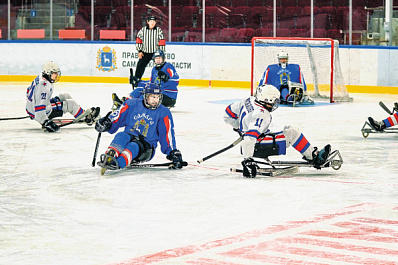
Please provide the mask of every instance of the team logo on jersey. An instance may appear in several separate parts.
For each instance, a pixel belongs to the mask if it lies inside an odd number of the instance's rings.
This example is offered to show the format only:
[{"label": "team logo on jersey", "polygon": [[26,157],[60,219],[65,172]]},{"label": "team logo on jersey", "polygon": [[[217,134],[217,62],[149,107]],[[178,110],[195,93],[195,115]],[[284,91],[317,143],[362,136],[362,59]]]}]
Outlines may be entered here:
[{"label": "team logo on jersey", "polygon": [[96,67],[99,71],[108,72],[113,71],[117,69],[116,64],[116,59],[117,59],[116,55],[116,51],[107,46],[106,46],[101,49],[98,50],[97,55],[97,60]]},{"label": "team logo on jersey", "polygon": [[288,73],[284,72],[281,74],[280,75],[280,83],[282,84],[288,81],[290,81],[290,75]]},{"label": "team logo on jersey", "polygon": [[133,131],[138,131],[145,137],[147,136],[149,128],[149,125],[144,118],[141,119],[136,121],[135,125],[134,123]]}]

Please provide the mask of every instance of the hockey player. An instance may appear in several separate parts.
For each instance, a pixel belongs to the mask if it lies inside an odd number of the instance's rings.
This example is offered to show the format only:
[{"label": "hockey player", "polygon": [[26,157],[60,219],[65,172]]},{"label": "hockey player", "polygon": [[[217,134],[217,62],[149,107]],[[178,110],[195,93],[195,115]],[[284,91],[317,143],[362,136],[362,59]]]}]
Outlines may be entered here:
[{"label": "hockey player", "polygon": [[[368,117],[369,123],[378,131],[384,131],[384,129],[389,128],[398,124],[398,113],[396,112],[387,118],[381,121],[375,121],[372,117]],[[398,103],[395,103],[394,106],[394,111],[398,111]]]},{"label": "hockey player", "polygon": [[234,103],[228,106],[224,115],[224,121],[232,126],[234,130],[243,133],[244,137],[241,146],[244,159],[241,163],[243,167],[243,176],[253,178],[256,176],[258,166],[252,157],[258,157],[262,158],[274,155],[282,155],[286,154],[286,148],[291,145],[303,155],[303,159],[312,163],[314,167],[320,169],[325,162],[329,155],[331,147],[329,144],[320,151],[309,143],[305,136],[296,129],[289,126],[285,126],[283,131],[272,133],[268,130],[272,119],[271,112],[278,108],[280,99],[280,91],[272,85],[262,85],[258,87],[255,95]]},{"label": "hockey player", "polygon": [[[297,64],[288,64],[288,53],[281,51],[277,56],[279,63],[269,65],[261,78],[259,84],[259,86],[266,84],[270,84],[278,88],[281,94],[281,103],[286,103],[292,100],[291,95],[299,93],[301,94],[300,98],[301,100],[302,95],[307,88],[300,66]],[[293,91],[290,91],[288,83],[289,81],[295,83],[302,84],[304,91],[296,91],[293,87]]]},{"label": "hockey player", "polygon": [[[64,113],[69,112],[77,119],[84,111],[72,98],[69,94],[64,93],[52,98],[54,83],[58,82],[61,76],[61,72],[59,67],[56,63],[49,61],[43,65],[42,73],[38,75],[27,89],[26,96],[27,97],[26,110],[30,117],[40,123],[44,129],[45,129],[49,132],[55,132],[59,130],[59,126],[52,121],[53,118],[63,116]],[[100,107],[94,107],[87,111],[91,112],[83,120],[88,124],[93,124],[100,112]]]},{"label": "hockey player", "polygon": [[[178,92],[179,76],[175,68],[172,64],[165,61],[165,53],[161,50],[157,50],[153,56],[154,66],[151,73],[150,83],[155,83],[160,85],[163,94],[163,98],[162,105],[171,108],[175,106],[177,98]],[[137,88],[133,90],[130,94],[126,99],[131,98],[142,98],[143,94],[142,93],[146,83],[145,81],[140,81]],[[114,105],[118,108],[124,102],[121,100],[113,93],[113,97]]]},{"label": "hockey player", "polygon": [[119,128],[124,127],[124,131],[117,133],[107,150],[105,154],[101,155],[101,161],[97,164],[104,169],[109,169],[114,170],[125,167],[133,163],[149,161],[153,158],[158,142],[160,142],[162,153],[166,154],[168,159],[172,161],[172,168],[182,168],[182,157],[181,152],[177,149],[174,131],[174,123],[170,110],[161,104],[162,100],[162,91],[157,84],[149,83],[145,86],[143,99],[134,98],[126,100],[118,110],[114,112],[108,117],[101,118],[96,122],[95,129],[99,132],[108,132],[112,134],[116,132]]}]

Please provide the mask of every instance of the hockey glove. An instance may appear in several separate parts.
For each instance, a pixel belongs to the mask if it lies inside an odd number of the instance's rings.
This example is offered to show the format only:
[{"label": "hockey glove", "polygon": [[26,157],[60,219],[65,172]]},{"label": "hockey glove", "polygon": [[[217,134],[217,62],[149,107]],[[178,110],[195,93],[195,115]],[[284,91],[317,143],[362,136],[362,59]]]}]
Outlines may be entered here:
[{"label": "hockey glove", "polygon": [[240,128],[233,128],[233,131],[237,132],[240,136],[244,135],[245,134],[238,129]]},{"label": "hockey glove", "polygon": [[172,161],[172,163],[169,169],[181,169],[182,167],[182,161],[183,163],[182,155],[180,151],[176,149],[173,149],[166,158]]},{"label": "hockey glove", "polygon": [[109,131],[110,127],[111,129],[112,121],[106,116],[97,121],[95,125],[95,130],[99,132],[104,132]]},{"label": "hockey glove", "polygon": [[251,158],[245,158],[241,163],[243,167],[243,176],[248,178],[252,178],[256,177],[257,171],[257,170],[259,167],[255,161]]},{"label": "hockey glove", "polygon": [[139,78],[135,76],[130,75],[129,81],[130,85],[131,83],[133,87],[134,88],[138,87],[138,83],[141,81],[140,78]]},{"label": "hockey glove", "polygon": [[158,71],[158,75],[159,79],[163,81],[165,83],[169,80],[169,76],[164,72],[162,71]]},{"label": "hockey glove", "polygon": [[45,120],[42,125],[42,128],[47,130],[49,132],[56,132],[60,129],[58,125],[57,125],[51,120]]}]

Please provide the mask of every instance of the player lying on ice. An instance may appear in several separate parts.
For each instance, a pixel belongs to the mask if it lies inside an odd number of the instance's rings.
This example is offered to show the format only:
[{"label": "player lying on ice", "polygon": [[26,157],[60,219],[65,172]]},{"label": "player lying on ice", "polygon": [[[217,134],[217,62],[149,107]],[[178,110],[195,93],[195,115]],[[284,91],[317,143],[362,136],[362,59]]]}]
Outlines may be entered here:
[{"label": "player lying on ice", "polygon": [[280,98],[280,104],[293,104],[297,103],[302,104],[313,104],[314,102],[309,97],[307,93],[307,88],[301,68],[298,64],[294,64],[288,63],[289,56],[287,52],[280,51],[277,56],[278,64],[272,64],[267,67],[260,80],[259,85],[269,84],[274,86],[279,89],[281,95]]},{"label": "player lying on ice", "polygon": [[372,117],[368,117],[368,120],[369,122],[376,130],[381,132],[388,128],[392,127],[398,124],[398,103],[395,103],[394,105],[393,112],[396,111],[392,115],[387,118],[383,120],[379,121],[374,120]]},{"label": "player lying on ice", "polygon": [[51,119],[58,117],[62,117],[64,113],[70,112],[76,119],[82,119],[82,121],[90,125],[94,123],[100,112],[100,107],[93,107],[85,112],[68,93],[60,94],[52,99],[52,97],[54,86],[53,84],[59,81],[61,74],[59,66],[51,61],[44,64],[42,73],[38,75],[27,89],[26,95],[27,99],[26,106],[26,112],[29,114],[30,118],[35,120],[41,124],[43,128],[50,132],[56,132],[61,128]]},{"label": "player lying on ice", "polygon": [[101,118],[96,122],[95,129],[99,132],[104,132],[108,131],[111,134],[115,133],[119,128],[124,127],[124,131],[116,134],[105,153],[101,155],[101,161],[96,164],[103,168],[102,174],[108,169],[114,170],[123,168],[133,163],[145,162],[151,160],[154,156],[158,141],[161,146],[161,152],[167,155],[166,158],[172,161],[171,168],[176,169],[182,168],[183,162],[181,152],[177,149],[174,131],[174,124],[172,115],[169,109],[162,105],[162,91],[157,84],[152,83],[148,83],[144,90],[143,99],[134,98],[126,100],[119,109],[115,111],[108,117]]},{"label": "player lying on ice", "polygon": [[286,154],[286,148],[291,145],[303,155],[303,159],[310,163],[310,165],[318,169],[329,166],[327,162],[332,147],[328,144],[321,151],[311,145],[304,135],[297,130],[289,126],[285,126],[283,131],[272,133],[268,130],[272,119],[271,112],[277,109],[280,101],[280,91],[272,85],[263,85],[258,87],[255,95],[234,103],[228,106],[224,115],[224,121],[232,126],[235,131],[239,131],[244,135],[241,147],[244,159],[241,163],[243,167],[243,174],[245,177],[254,178],[257,173],[258,166],[252,157],[265,158],[272,155],[282,155]]},{"label": "player lying on ice", "polygon": [[[172,64],[165,61],[165,53],[161,50],[157,50],[153,56],[154,66],[151,73],[151,77],[148,83],[154,83],[159,84],[162,90],[163,98],[162,105],[171,108],[175,106],[178,94],[179,76],[175,68]],[[130,82],[133,86],[134,90],[128,96],[121,99],[114,93],[112,96],[115,108],[119,108],[122,103],[127,99],[132,98],[143,98],[143,90],[147,82],[141,80],[137,80],[132,76],[130,76]]]}]

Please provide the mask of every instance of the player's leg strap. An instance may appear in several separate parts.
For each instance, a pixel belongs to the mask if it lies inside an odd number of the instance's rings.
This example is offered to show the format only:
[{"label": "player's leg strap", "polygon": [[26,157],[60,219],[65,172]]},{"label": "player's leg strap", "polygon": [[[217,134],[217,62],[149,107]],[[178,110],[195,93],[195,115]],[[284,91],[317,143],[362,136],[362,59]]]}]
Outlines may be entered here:
[{"label": "player's leg strap", "polygon": [[154,151],[154,150],[150,143],[147,142],[142,135],[136,136],[131,135],[131,142],[134,142],[138,144],[139,148],[139,152],[137,156],[132,162],[135,163],[140,162],[144,162],[149,160],[152,158]]},{"label": "player's leg strap", "polygon": [[279,133],[267,133],[259,136],[260,137],[257,138],[262,140],[258,142],[255,145],[254,153],[253,156],[259,158],[266,158],[273,155],[278,155],[285,154],[286,152],[286,145],[285,141],[281,142],[277,142],[276,139],[276,135]]},{"label": "player's leg strap", "polygon": [[55,97],[51,99],[50,98],[51,107],[52,105],[52,110],[49,116],[49,119],[52,119],[57,117],[61,117],[63,116],[63,112],[62,107],[63,109],[63,103],[59,97]]}]

